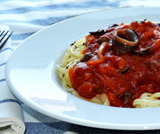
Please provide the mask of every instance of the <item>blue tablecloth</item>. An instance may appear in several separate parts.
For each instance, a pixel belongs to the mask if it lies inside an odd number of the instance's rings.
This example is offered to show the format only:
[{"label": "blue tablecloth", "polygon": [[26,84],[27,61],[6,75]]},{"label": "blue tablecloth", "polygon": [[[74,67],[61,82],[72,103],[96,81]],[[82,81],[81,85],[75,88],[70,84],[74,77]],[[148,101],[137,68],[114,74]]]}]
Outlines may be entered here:
[{"label": "blue tablecloth", "polygon": [[[108,9],[127,6],[156,6],[160,5],[160,2],[155,0],[152,1],[148,0],[122,0],[124,1],[118,0],[33,0],[35,1],[29,0],[0,0],[0,25],[3,24],[8,25],[14,33],[11,38],[12,38],[12,46],[9,48],[2,51],[7,51],[11,52],[13,50],[25,39],[39,30],[45,27],[53,24],[59,21],[78,15],[86,13],[100,10],[104,9]],[[61,121],[48,117],[33,110],[24,104],[22,102],[21,106],[23,111],[25,126],[26,124],[26,129],[25,133],[28,134],[73,134],[71,133],[78,134],[116,134],[114,133],[122,134],[135,133],[139,134],[143,133],[156,134],[160,133],[158,130],[152,131],[124,131],[101,129],[92,128],[76,125]],[[7,61],[7,57],[3,63],[4,64],[0,63],[0,66],[4,66]],[[2,101],[1,99],[1,103],[8,103],[8,101]],[[0,78],[4,80],[6,78]]]}]

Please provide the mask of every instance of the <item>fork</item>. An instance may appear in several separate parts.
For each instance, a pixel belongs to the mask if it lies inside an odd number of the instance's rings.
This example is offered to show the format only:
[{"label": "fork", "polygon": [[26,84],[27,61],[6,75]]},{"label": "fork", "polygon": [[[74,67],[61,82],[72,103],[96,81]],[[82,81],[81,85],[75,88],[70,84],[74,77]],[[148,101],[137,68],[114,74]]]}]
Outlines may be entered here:
[{"label": "fork", "polygon": [[0,29],[0,51],[2,49],[5,44],[12,34],[13,32],[8,31],[10,30],[5,31],[7,30],[3,30],[1,31]]}]

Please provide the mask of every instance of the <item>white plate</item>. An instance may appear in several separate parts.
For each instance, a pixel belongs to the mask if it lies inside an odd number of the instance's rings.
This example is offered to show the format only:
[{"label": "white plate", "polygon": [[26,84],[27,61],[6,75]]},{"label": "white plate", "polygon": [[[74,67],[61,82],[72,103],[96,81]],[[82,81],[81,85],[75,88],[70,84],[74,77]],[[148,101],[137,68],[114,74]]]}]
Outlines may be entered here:
[{"label": "white plate", "polygon": [[62,56],[71,43],[95,30],[106,28],[110,25],[114,23],[122,23],[120,22],[128,23],[139,20],[146,19],[156,22],[160,22],[160,8],[144,8],[141,7],[137,8],[125,8],[109,10],[102,11],[83,15],[66,20],[53,25],[42,30],[30,37],[21,44],[12,55],[9,59],[6,66],[6,79],[9,86],[13,94],[30,107],[42,113],[55,118],[68,122],[81,125],[99,128],[115,129],[128,130],[137,130],[160,129],[160,108],[147,108],[142,109],[120,108],[104,106],[88,102],[75,97],[69,94],[63,90],[58,80],[56,73],[56,65],[61,62]]}]

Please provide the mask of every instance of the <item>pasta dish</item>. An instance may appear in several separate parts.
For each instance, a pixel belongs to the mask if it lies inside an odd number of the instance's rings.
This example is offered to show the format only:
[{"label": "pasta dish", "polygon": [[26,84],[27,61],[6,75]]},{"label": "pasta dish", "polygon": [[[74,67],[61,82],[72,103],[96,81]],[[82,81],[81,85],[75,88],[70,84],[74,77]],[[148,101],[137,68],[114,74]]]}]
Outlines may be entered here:
[{"label": "pasta dish", "polygon": [[106,29],[104,30],[98,30],[90,33],[86,37],[79,40],[70,45],[70,46],[65,54],[61,65],[57,65],[57,69],[58,75],[62,83],[62,85],[66,91],[80,98],[91,102],[109,106],[122,107],[138,108],[153,107],[160,107],[160,40],[160,25],[151,22],[146,20],[141,21],[136,21],[129,24],[114,24]]}]

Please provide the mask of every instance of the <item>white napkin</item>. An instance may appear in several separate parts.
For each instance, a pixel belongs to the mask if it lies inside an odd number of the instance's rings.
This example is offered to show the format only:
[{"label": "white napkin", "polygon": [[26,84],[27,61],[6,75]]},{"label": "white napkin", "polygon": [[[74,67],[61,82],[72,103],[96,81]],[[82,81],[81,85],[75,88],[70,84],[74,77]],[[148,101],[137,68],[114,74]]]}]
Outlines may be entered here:
[{"label": "white napkin", "polygon": [[[20,104],[21,103],[17,101],[15,97],[11,94],[6,82],[5,77],[5,65],[9,56],[12,52],[11,38],[6,43],[4,47],[0,52],[0,134],[23,134],[25,130],[25,126],[23,121],[22,110]],[[7,26],[0,26],[0,30],[2,29],[9,30],[9,27]]]}]

